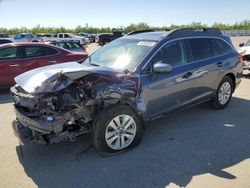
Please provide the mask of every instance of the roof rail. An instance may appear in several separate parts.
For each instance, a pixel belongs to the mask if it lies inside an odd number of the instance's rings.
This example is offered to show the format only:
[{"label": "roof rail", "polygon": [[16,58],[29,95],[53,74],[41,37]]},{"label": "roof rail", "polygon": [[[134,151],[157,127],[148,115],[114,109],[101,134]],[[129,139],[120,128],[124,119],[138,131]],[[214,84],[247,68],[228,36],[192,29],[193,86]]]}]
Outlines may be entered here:
[{"label": "roof rail", "polygon": [[204,28],[200,29],[196,28],[183,28],[179,29],[175,29],[168,32],[167,32],[165,36],[167,37],[172,36],[182,35],[189,34],[193,34],[197,33],[202,34],[209,34],[222,35],[222,33],[219,29],[215,28]]},{"label": "roof rail", "polygon": [[146,29],[142,30],[136,30],[129,33],[126,35],[132,35],[142,33],[149,32],[153,32],[156,30],[152,29]]}]

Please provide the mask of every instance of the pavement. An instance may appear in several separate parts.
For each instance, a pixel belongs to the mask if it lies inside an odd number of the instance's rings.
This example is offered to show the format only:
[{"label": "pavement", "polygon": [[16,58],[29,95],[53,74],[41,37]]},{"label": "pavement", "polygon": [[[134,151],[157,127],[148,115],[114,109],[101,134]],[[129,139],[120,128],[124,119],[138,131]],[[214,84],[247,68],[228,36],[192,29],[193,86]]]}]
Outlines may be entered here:
[{"label": "pavement", "polygon": [[[171,114],[154,122],[146,127],[142,143],[132,151],[111,157],[101,157],[91,145],[89,135],[82,136],[74,142],[66,142],[55,145],[47,146],[31,144],[23,146],[20,145],[11,128],[11,123],[15,118],[11,99],[7,91],[1,91],[0,100],[0,188],[9,188],[58,187],[62,188],[75,187],[79,188],[120,187],[132,188],[137,187],[151,188],[162,187],[194,187],[201,188],[205,187],[226,188],[234,187],[250,188],[250,126],[249,122],[250,96],[250,72],[246,71],[239,87],[234,94],[231,102],[225,110],[213,110],[207,103],[182,111]],[[86,48],[91,53],[100,47],[96,45],[91,45]]]}]

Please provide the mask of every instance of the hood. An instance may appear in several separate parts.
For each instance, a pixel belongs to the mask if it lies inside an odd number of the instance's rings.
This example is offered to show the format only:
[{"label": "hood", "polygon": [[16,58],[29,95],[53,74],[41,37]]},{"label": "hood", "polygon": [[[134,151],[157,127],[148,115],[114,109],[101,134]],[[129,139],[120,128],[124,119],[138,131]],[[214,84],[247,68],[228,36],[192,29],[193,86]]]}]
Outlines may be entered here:
[{"label": "hood", "polygon": [[34,94],[43,93],[56,92],[68,86],[76,80],[83,77],[87,75],[94,74],[110,79],[114,81],[119,81],[118,73],[112,69],[103,67],[98,67],[80,64],[76,62],[69,62],[67,63],[57,64],[38,68],[31,70],[20,75],[15,78],[15,82],[23,89],[27,92]]}]

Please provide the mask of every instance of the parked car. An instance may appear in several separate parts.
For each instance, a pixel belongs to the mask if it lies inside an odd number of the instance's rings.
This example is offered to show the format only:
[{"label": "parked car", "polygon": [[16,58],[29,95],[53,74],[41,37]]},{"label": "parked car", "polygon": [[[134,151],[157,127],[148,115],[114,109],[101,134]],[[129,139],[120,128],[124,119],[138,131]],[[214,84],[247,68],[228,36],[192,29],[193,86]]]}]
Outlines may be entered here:
[{"label": "parked car", "polygon": [[242,43],[239,45],[240,49],[239,48],[239,53],[241,53],[242,57],[243,69],[246,70],[250,70],[250,41],[249,39],[246,43]]},{"label": "parked car", "polygon": [[14,35],[13,40],[16,42],[31,42],[33,37],[33,35],[29,33],[20,33],[22,34],[18,34]]},{"label": "parked car", "polygon": [[90,43],[89,39],[85,37],[79,36],[69,33],[60,33],[55,36],[57,37],[53,39],[53,38],[50,40],[57,40],[55,39],[64,40],[71,41],[69,40],[77,41],[81,44],[85,45],[86,44]]},{"label": "parked car", "polygon": [[0,38],[0,46],[2,44],[9,43],[13,43],[13,40],[9,38]]},{"label": "parked car", "polygon": [[50,44],[63,48],[73,52],[80,52],[87,53],[86,48],[77,41],[50,41],[52,42],[47,42],[45,43]]},{"label": "parked car", "polygon": [[13,128],[22,140],[28,140],[33,142],[50,144],[68,140],[75,140],[77,136],[91,132],[93,144],[101,154],[106,155],[117,153],[128,150],[139,144],[142,138],[144,124],[171,112],[189,107],[209,100],[215,109],[223,109],[229,104],[232,94],[240,82],[240,78],[242,71],[242,66],[239,58],[240,54],[234,48],[229,37],[225,36],[217,29],[204,29],[200,31],[192,29],[178,29],[167,32],[154,32],[131,34],[116,40],[104,46],[80,64],[76,63],[68,63],[40,68],[25,73],[15,78],[17,85],[10,89],[14,99],[17,121],[13,121]]},{"label": "parked car", "polygon": [[112,41],[125,35],[127,33],[120,31],[116,31],[112,33],[106,33],[100,34],[96,37],[96,41],[97,43],[98,41],[99,45],[104,45]]},{"label": "parked car", "polygon": [[5,33],[0,33],[0,38],[9,38],[9,35]]},{"label": "parked car", "polygon": [[91,34],[87,33],[79,33],[79,36],[81,36],[89,39],[90,43],[96,42],[95,41],[95,36]]},{"label": "parked car", "polygon": [[37,34],[32,38],[32,42],[44,42],[50,40],[52,40],[50,39],[54,36],[51,34]]},{"label": "parked car", "polygon": [[88,54],[80,53],[71,53],[70,51],[50,45],[46,44],[38,43],[14,43],[12,44],[4,44],[0,45],[0,86],[3,87],[9,86],[15,84],[14,77],[27,71],[39,67],[46,66],[52,64],[62,63],[72,61],[78,61],[86,58]]}]

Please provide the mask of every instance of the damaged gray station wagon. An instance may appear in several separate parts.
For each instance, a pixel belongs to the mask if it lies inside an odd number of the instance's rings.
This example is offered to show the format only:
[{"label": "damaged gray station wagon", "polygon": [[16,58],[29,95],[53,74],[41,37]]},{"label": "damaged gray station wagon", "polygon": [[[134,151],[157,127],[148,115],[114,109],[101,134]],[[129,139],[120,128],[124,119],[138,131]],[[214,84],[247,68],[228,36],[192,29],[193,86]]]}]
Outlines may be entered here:
[{"label": "damaged gray station wagon", "polygon": [[240,82],[242,67],[239,55],[232,45],[229,37],[225,36],[217,29],[206,28],[201,30],[189,29],[180,29],[163,32],[153,32],[139,31],[133,32],[104,46],[81,63],[72,62],[38,68],[19,75],[15,79],[17,84],[10,89],[15,102],[14,105],[17,118],[13,123],[13,127],[18,136],[23,140],[28,140],[34,143],[52,144],[64,141],[74,141],[77,137],[86,133],[91,133],[93,144],[99,153],[105,155],[112,154],[130,149],[135,146],[141,141],[145,124],[167,113],[185,108],[209,100],[215,109],[222,109],[227,106],[236,87]]}]

